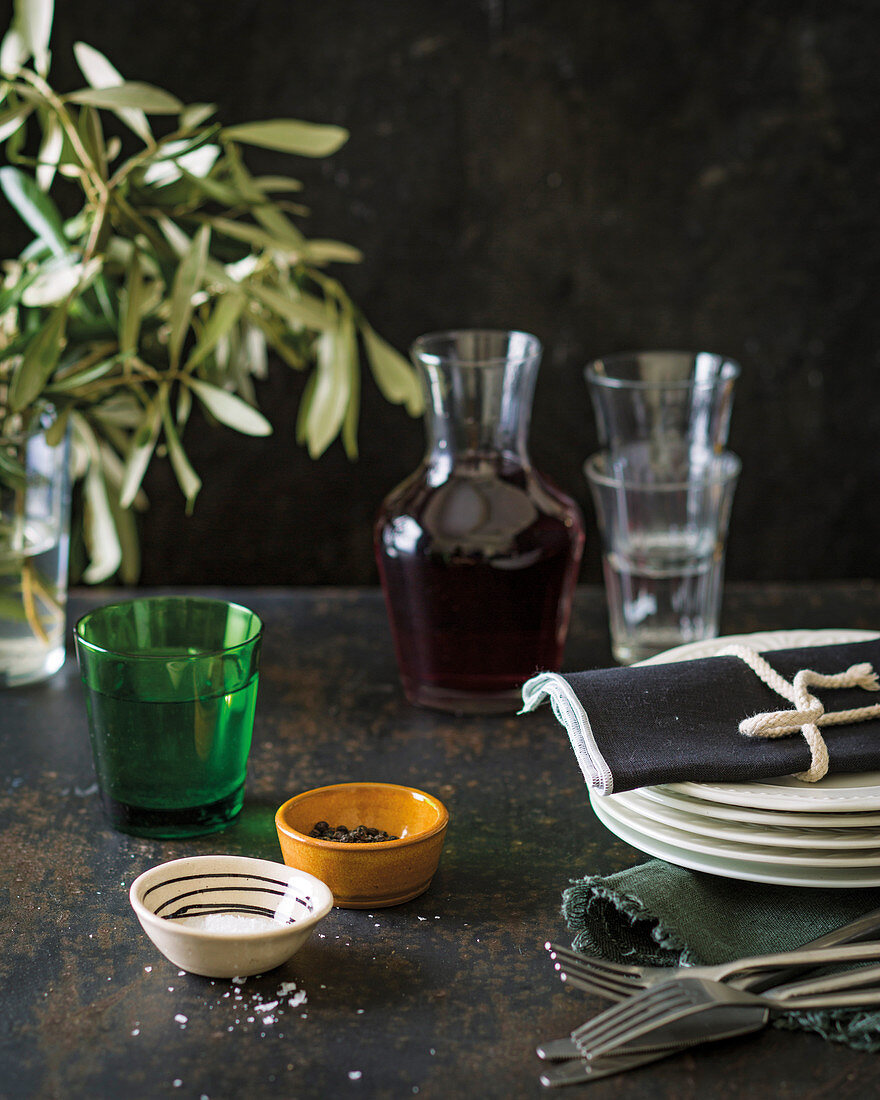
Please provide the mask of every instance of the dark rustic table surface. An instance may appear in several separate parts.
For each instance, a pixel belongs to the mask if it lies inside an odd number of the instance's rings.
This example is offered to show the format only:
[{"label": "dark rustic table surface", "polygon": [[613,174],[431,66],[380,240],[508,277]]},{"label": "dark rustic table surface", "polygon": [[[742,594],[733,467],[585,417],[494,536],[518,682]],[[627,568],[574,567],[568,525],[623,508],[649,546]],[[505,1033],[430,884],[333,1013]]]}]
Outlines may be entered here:
[{"label": "dark rustic table surface", "polygon": [[[566,940],[559,900],[570,878],[620,869],[646,857],[616,839],[595,818],[566,736],[546,708],[529,716],[456,717],[412,708],[401,695],[381,595],[375,590],[234,590],[224,593],[251,606],[266,623],[258,706],[245,807],[237,823],[221,833],[189,841],[149,841],[115,833],[102,820],[88,746],[84,705],[74,660],[46,684],[0,694],[0,1097],[173,1097],[178,1098],[511,1097],[542,1095],[535,1043],[566,1033],[603,1005],[561,987],[542,946],[547,938]],[[272,815],[284,798],[311,786],[360,778],[414,784],[444,799],[452,817],[440,868],[428,893],[400,907],[370,911],[333,910],[302,950],[282,968],[239,985],[187,975],[168,963],[144,936],[128,904],[128,886],[138,873],[156,863],[191,853],[233,852],[281,860]],[[877,1094],[879,1059],[802,1035],[772,1029],[586,1086],[594,1097],[862,1097]],[[764,629],[880,626],[880,582],[812,586],[727,586],[723,632]],[[565,662],[568,669],[610,664],[603,592],[588,587],[579,591]],[[104,590],[72,594],[69,619],[118,595]],[[283,985],[287,994],[271,1012],[256,1007],[276,1000]]]}]

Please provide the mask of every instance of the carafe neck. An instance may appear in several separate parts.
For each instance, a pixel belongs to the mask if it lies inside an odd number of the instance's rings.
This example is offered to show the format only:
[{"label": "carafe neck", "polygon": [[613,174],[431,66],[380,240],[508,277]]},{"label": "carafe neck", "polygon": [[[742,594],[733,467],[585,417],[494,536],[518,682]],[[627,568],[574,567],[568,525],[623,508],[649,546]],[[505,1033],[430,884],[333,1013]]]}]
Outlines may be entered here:
[{"label": "carafe neck", "polygon": [[540,344],[535,338],[522,333],[477,333],[470,332],[423,338],[413,348],[413,360],[421,370],[426,390],[426,462],[436,466],[497,464],[499,457],[524,468],[529,465],[528,436],[533,394],[540,358]]}]

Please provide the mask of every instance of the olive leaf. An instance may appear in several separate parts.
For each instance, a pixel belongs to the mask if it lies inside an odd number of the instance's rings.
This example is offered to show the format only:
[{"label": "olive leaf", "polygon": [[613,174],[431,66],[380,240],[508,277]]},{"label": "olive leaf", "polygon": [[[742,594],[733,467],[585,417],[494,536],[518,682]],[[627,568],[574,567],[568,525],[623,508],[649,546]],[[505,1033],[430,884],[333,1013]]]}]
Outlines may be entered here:
[{"label": "olive leaf", "polygon": [[168,385],[164,384],[159,391],[159,399],[162,423],[170,461],[179,485],[186,501],[186,513],[191,514],[198,494],[202,485],[201,480],[191,465],[184,450],[170,411]]},{"label": "olive leaf", "polygon": [[45,76],[49,68],[50,55],[48,50],[54,11],[54,0],[16,0],[13,27],[20,37],[24,52],[20,59],[19,65],[33,56],[35,69],[41,76]]},{"label": "olive leaf", "polygon": [[107,495],[120,546],[121,556],[119,571],[120,579],[124,585],[135,585],[138,581],[141,569],[141,553],[137,523],[131,508],[123,507],[115,493]]},{"label": "olive leaf", "polygon": [[181,260],[173,283],[170,316],[169,358],[173,367],[177,367],[183,345],[193,312],[193,297],[200,286],[204,276],[210,235],[210,226],[204,225],[198,229]]},{"label": "olive leaf", "polygon": [[306,293],[299,293],[294,296],[288,296],[272,288],[253,282],[248,287],[252,296],[284,318],[295,327],[323,331],[332,325],[333,318],[325,303],[320,299]]},{"label": "olive leaf", "polygon": [[54,377],[45,388],[44,392],[48,397],[53,397],[74,391],[82,391],[92,383],[106,376],[118,366],[121,357],[114,356],[60,377]]},{"label": "olive leaf", "polygon": [[121,560],[121,548],[109,503],[101,460],[101,448],[85,417],[77,413],[72,413],[71,420],[73,430],[86,464],[83,491],[83,535],[90,561],[82,576],[86,583],[101,583],[113,575],[119,567]]},{"label": "olive leaf", "polygon": [[357,249],[340,241],[311,239],[307,243],[305,251],[305,257],[308,261],[320,265],[332,262],[358,263],[362,261],[364,255]]},{"label": "olive leaf", "polygon": [[350,372],[348,358],[352,347],[338,323],[321,334],[316,344],[317,364],[314,387],[304,427],[306,441],[311,457],[315,458],[322,454],[339,432],[344,420],[350,397]]},{"label": "olive leaf", "polygon": [[0,73],[8,77],[17,75],[30,56],[30,51],[21,32],[13,22],[0,44]]},{"label": "olive leaf", "polygon": [[[124,83],[122,76],[103,54],[96,49],[83,42],[76,42],[73,47],[74,55],[81,72],[90,86],[98,89],[118,86]],[[136,107],[121,107],[113,112],[134,132],[148,144],[153,142],[152,132],[146,115],[143,110]]]},{"label": "olive leaf", "polygon": [[62,348],[68,308],[66,301],[54,309],[44,327],[30,343],[19,366],[15,372],[9,390],[9,405],[14,410],[22,410],[39,395],[59,360]]},{"label": "olive leaf", "polygon": [[254,177],[253,183],[264,193],[276,192],[280,193],[287,192],[298,192],[303,190],[303,184],[298,180],[292,178],[281,176],[263,176],[261,177]]},{"label": "olive leaf", "polygon": [[33,106],[29,104],[13,108],[0,114],[0,142],[6,141],[9,137],[20,129],[33,111]]},{"label": "olive leaf", "polygon": [[361,383],[357,349],[357,335],[354,320],[349,311],[347,311],[341,324],[341,338],[345,345],[344,357],[349,373],[349,387],[350,393],[348,405],[342,427],[341,438],[347,456],[352,459],[358,456],[357,428],[359,420]]},{"label": "olive leaf", "polygon": [[73,261],[71,255],[56,259],[52,259],[37,270],[35,277],[23,291],[20,299],[23,305],[32,307],[39,306],[53,306],[65,299],[77,288],[84,289],[97,275],[101,269],[101,260],[94,259],[85,264]]},{"label": "olive leaf", "polygon": [[37,156],[36,179],[38,185],[43,192],[48,191],[54,178],[62,152],[64,141],[64,135],[60,124],[56,116],[50,114],[46,116],[43,125],[43,138]]},{"label": "olive leaf", "polygon": [[245,306],[245,301],[242,295],[230,292],[218,298],[210,317],[183,368],[187,372],[191,372],[213,352],[218,343],[238,321]]},{"label": "olive leaf", "polygon": [[131,506],[139,490],[155,448],[162,422],[162,413],[158,402],[154,401],[146,408],[142,421],[133,438],[131,449],[126,462],[119,492],[119,505],[124,509]]},{"label": "olive leaf", "polygon": [[414,416],[420,415],[424,410],[424,395],[417,375],[408,362],[366,323],[362,323],[361,332],[373,375],[380,390],[389,402],[404,404],[410,414]]},{"label": "olive leaf", "polygon": [[216,113],[217,107],[213,104],[192,104],[184,107],[180,115],[180,125],[182,130],[195,130]]},{"label": "olive leaf", "polygon": [[27,476],[25,467],[15,458],[0,447],[0,476],[5,483],[14,489],[23,489],[27,483]]},{"label": "olive leaf", "polygon": [[125,284],[120,300],[119,323],[119,348],[124,355],[134,354],[137,346],[140,329],[144,312],[145,294],[143,271],[138,250],[134,248],[127,268]]},{"label": "olive leaf", "polygon": [[42,192],[33,179],[17,168],[8,165],[0,168],[0,187],[8,200],[22,219],[43,243],[57,256],[64,256],[68,251],[68,244],[65,238],[62,219],[55,205],[49,197]]},{"label": "olive leaf", "polygon": [[195,394],[211,414],[219,421],[244,434],[255,436],[266,436],[272,433],[272,427],[268,420],[256,409],[234,394],[203,381],[194,378],[186,379],[186,384]]},{"label": "olive leaf", "polygon": [[178,114],[184,105],[174,96],[152,85],[141,82],[125,82],[119,85],[102,88],[86,88],[70,93],[65,97],[68,102],[93,106],[117,111],[122,108],[131,108],[140,110],[147,114]]},{"label": "olive leaf", "polygon": [[336,152],[348,139],[348,132],[340,127],[286,119],[275,119],[255,122],[224,128],[222,134],[225,139],[279,151],[314,157],[324,157]]},{"label": "olive leaf", "polygon": [[280,250],[287,249],[296,251],[305,249],[305,239],[291,224],[284,235],[272,234],[256,226],[222,217],[210,217],[210,224],[214,229],[225,236],[248,243],[259,249]]}]

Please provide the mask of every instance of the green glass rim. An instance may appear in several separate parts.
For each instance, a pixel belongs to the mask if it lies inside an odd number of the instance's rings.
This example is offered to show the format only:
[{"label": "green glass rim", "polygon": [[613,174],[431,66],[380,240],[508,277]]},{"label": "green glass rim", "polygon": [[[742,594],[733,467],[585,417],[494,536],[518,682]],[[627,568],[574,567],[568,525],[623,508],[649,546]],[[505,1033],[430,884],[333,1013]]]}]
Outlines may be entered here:
[{"label": "green glass rim", "polygon": [[149,653],[138,650],[109,648],[88,640],[83,634],[82,630],[90,620],[111,609],[116,609],[140,603],[161,602],[195,603],[221,606],[241,612],[249,616],[255,629],[247,638],[233,645],[201,649],[191,657],[197,660],[235,653],[253,645],[261,638],[264,625],[259,616],[249,608],[238,603],[209,597],[179,595],[137,597],[105,605],[87,612],[78,619],[74,627],[74,633],[78,644],[93,653],[120,658],[167,663],[167,655]]}]

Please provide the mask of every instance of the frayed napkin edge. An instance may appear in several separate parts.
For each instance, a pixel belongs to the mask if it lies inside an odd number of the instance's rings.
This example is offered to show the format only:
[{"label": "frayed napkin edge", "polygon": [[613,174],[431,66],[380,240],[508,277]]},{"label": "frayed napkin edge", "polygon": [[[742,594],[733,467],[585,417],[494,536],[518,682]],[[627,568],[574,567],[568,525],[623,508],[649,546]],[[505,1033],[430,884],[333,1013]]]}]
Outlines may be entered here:
[{"label": "frayed napkin edge", "polygon": [[[637,896],[604,886],[605,876],[588,876],[581,879],[572,879],[568,888],[563,891],[561,914],[571,935],[573,950],[602,950],[602,944],[587,928],[588,911],[592,903],[600,902],[613,906],[616,913],[629,921],[631,926],[640,921],[651,926],[647,932],[664,955],[652,961],[658,965],[702,965],[703,961],[691,951],[689,946],[668,930]],[[825,1040],[846,1045],[852,1049],[868,1053],[880,1053],[880,1007],[875,1011],[846,1009],[794,1011],[775,1018],[772,1025],[780,1029],[813,1033]],[[630,952],[605,950],[604,956],[620,962],[630,962],[639,955],[635,948]],[[606,942],[612,943],[610,933]]]}]

